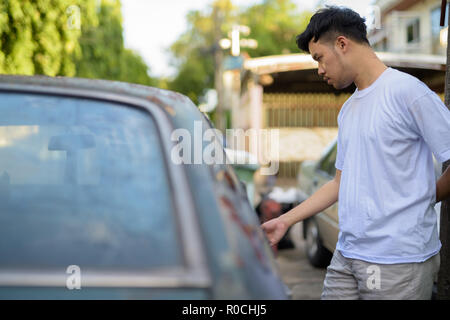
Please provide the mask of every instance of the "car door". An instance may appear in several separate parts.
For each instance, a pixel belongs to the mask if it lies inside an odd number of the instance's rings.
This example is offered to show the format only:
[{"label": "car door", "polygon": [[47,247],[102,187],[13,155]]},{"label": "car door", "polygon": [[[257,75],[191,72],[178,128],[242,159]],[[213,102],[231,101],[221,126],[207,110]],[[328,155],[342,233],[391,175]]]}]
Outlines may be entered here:
[{"label": "car door", "polygon": [[285,299],[287,295],[286,289],[279,275],[278,269],[272,252],[262,230],[256,213],[249,202],[247,195],[230,165],[218,165],[214,167],[216,179],[216,189],[220,207],[234,254],[242,279],[246,284],[252,299]]},{"label": "car door", "polygon": [[[256,213],[248,198],[246,190],[239,180],[226,155],[225,151],[222,147],[223,157],[223,163],[215,163],[210,166],[214,182],[214,192],[219,203],[219,206],[235,261],[251,298],[264,299],[283,299],[287,298],[287,291],[279,275],[272,251],[262,230]],[[212,123],[206,120],[208,128],[212,129]]]}]

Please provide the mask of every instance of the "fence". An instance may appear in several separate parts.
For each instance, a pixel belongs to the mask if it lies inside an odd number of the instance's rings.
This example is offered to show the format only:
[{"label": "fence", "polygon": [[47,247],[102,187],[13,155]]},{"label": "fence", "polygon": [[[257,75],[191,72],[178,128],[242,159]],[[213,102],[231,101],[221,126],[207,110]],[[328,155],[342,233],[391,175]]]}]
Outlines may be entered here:
[{"label": "fence", "polygon": [[[332,93],[318,94],[308,93],[310,94],[294,94],[272,93],[263,95],[263,126],[266,128],[300,128],[323,127],[337,127],[337,117],[341,107],[351,94],[342,94],[336,95]],[[278,179],[285,181],[291,179],[295,179],[299,171],[301,161],[290,161],[288,162],[280,162],[279,168]]]},{"label": "fence", "polygon": [[264,110],[263,115],[263,123],[265,128],[300,127],[337,127],[337,116],[342,105],[348,98],[351,94],[344,94],[336,95],[331,93],[323,94],[277,94],[264,94],[263,99],[263,106]]}]

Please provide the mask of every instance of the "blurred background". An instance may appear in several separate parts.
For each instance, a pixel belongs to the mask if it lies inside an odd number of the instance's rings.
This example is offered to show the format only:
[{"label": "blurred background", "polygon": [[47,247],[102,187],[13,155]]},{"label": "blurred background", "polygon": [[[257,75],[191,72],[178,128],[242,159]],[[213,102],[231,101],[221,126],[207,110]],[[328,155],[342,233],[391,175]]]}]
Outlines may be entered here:
[{"label": "blurred background", "polygon": [[[366,18],[369,41],[385,63],[417,76],[443,98],[446,38],[447,26],[440,27],[440,0],[360,0],[356,1],[294,0],[101,0],[1,0],[0,5],[0,73],[9,74],[61,76],[116,80],[158,87],[179,92],[189,97],[212,121],[223,132],[228,128],[279,130],[279,148],[277,156],[280,164],[276,181],[283,186],[295,186],[301,163],[306,160],[318,160],[326,148],[337,136],[337,115],[343,103],[354,90],[353,86],[339,92],[327,85],[317,76],[316,62],[296,47],[295,37],[304,30],[314,12],[322,6],[335,5],[350,7]],[[255,181],[267,184],[267,179],[256,174]],[[243,151],[251,150],[250,145],[257,142],[247,141]],[[227,148],[240,149],[231,141],[227,141]]]},{"label": "blurred background", "polygon": [[[366,19],[369,41],[379,57],[386,65],[414,75],[424,82],[444,100],[448,17],[440,27],[440,0],[432,0],[234,0],[0,0],[0,74],[62,76],[123,81],[176,91],[189,97],[219,130],[234,129],[278,130],[278,150],[262,150],[271,159],[279,162],[278,174],[271,176],[262,176],[256,166],[235,166],[239,178],[246,183],[249,198],[262,220],[270,219],[289,210],[308,196],[334,174],[334,144],[337,134],[337,116],[342,105],[355,89],[354,85],[339,91],[328,85],[317,75],[317,63],[307,54],[298,50],[295,40],[297,35],[304,31],[313,13],[318,9],[327,5],[345,6],[353,9]],[[295,293],[315,291],[311,298],[320,296],[323,270],[313,275],[308,268],[303,278],[285,279]],[[243,151],[235,157],[254,158],[249,152],[258,141],[248,138],[242,147],[226,140],[227,151]],[[298,243],[307,240],[308,229],[297,225],[290,240]],[[295,290],[295,286],[311,280],[312,290]],[[334,231],[329,249],[333,250],[336,238]],[[436,163],[436,175],[440,173],[441,164]],[[287,265],[295,260],[287,255]],[[337,208],[330,214],[337,219]]]}]

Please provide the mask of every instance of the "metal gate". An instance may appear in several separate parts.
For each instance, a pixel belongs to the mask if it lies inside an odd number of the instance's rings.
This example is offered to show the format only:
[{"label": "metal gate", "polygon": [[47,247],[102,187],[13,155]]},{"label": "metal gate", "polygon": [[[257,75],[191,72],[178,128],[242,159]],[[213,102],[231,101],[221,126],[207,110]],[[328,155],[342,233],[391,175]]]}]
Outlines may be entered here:
[{"label": "metal gate", "polygon": [[317,94],[289,94],[276,93],[272,94],[263,94],[263,106],[264,110],[263,115],[263,124],[265,128],[300,127],[337,127],[337,116],[343,104],[350,96],[350,94],[342,94],[336,95],[331,93]]},{"label": "metal gate", "polygon": [[[343,104],[350,96],[350,94],[341,94],[337,95],[330,93],[316,94],[318,93],[298,94],[268,93],[263,95],[263,128],[295,128],[328,127],[337,127],[337,116]],[[287,181],[295,179],[299,172],[301,161],[290,161],[288,162],[280,162],[279,167],[278,178],[283,181]]]}]

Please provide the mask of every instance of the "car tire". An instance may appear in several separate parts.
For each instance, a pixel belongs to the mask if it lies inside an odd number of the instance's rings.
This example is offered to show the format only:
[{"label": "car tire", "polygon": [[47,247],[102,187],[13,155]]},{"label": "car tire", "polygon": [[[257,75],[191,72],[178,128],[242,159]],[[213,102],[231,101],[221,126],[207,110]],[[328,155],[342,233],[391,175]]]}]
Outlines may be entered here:
[{"label": "car tire", "polygon": [[328,266],[330,262],[332,257],[332,253],[327,249],[323,246],[320,238],[319,229],[316,221],[314,218],[310,218],[304,221],[305,225],[303,229],[304,231],[305,245],[305,249],[307,257],[310,263],[315,267],[320,268],[324,268]]}]

